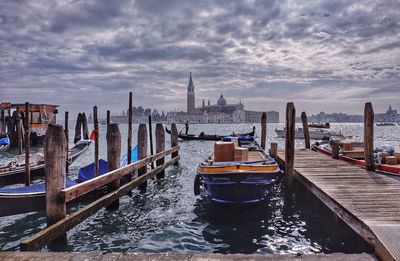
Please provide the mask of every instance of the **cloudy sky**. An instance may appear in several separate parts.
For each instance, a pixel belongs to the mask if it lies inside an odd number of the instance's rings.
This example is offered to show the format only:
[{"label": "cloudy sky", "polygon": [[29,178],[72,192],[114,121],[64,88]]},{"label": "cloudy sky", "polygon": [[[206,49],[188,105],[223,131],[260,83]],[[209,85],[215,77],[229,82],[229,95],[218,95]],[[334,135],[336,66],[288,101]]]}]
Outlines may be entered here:
[{"label": "cloudy sky", "polygon": [[365,101],[372,101],[376,113],[385,110],[390,103],[400,110],[400,0],[372,1],[368,0],[356,1],[299,1],[295,0],[261,1],[177,1],[173,0],[113,1],[33,1],[0,1],[0,100],[55,103],[62,105],[61,110],[78,111],[91,111],[92,105],[97,105],[103,110],[121,111],[127,107],[129,90],[133,92],[135,105],[168,110],[186,109],[186,89],[189,73],[193,72],[197,106],[204,97],[214,103],[222,91],[229,103],[235,103],[241,98],[247,109],[262,110],[277,110],[283,113],[287,101],[294,101],[298,112],[304,110],[311,114],[321,111],[330,112],[362,113]]}]

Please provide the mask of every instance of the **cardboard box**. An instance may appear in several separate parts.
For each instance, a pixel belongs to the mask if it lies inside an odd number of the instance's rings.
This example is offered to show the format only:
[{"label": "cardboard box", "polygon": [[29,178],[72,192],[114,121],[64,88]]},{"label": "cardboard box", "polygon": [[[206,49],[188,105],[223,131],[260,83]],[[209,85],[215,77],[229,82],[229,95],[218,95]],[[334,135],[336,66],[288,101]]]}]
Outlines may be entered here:
[{"label": "cardboard box", "polygon": [[214,144],[214,160],[215,162],[232,161],[234,160],[235,145],[234,142],[227,142],[219,141]]},{"label": "cardboard box", "polygon": [[393,156],[387,156],[386,159],[386,164],[391,165],[396,165],[397,163],[397,158]]},{"label": "cardboard box", "polygon": [[350,151],[354,148],[353,147],[351,142],[344,142],[343,145],[343,150],[346,151]]},{"label": "cardboard box", "polygon": [[234,156],[234,160],[237,161],[248,161],[249,150],[246,148],[241,148],[239,147],[235,149]]},{"label": "cardboard box", "polygon": [[394,152],[394,155],[397,159],[397,164],[400,164],[400,152]]},{"label": "cardboard box", "polygon": [[386,159],[389,155],[389,153],[385,151],[383,151],[382,153],[381,151],[382,159],[382,163],[385,164],[386,163]]}]

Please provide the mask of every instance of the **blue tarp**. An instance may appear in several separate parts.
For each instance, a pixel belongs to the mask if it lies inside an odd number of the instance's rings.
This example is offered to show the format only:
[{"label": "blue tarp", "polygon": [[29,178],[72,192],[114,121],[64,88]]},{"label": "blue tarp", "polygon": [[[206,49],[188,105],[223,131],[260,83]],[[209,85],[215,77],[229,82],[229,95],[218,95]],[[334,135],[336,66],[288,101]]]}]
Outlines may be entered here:
[{"label": "blue tarp", "polygon": [[1,138],[0,141],[0,145],[8,145],[10,142],[9,138],[7,137],[3,138]]},{"label": "blue tarp", "polygon": [[[138,147],[136,146],[132,149],[131,153],[131,157],[132,161],[130,162],[134,162],[138,160]],[[120,165],[122,167],[127,165],[127,154],[126,154],[121,158]]]},{"label": "blue tarp", "polygon": [[[79,182],[83,182],[93,178],[94,176],[94,163],[92,163],[80,169],[78,173],[78,180]],[[105,173],[107,173],[107,161],[100,159],[99,162],[99,175],[101,175]],[[133,148],[131,152],[132,162],[134,162],[138,160],[138,147],[136,146],[137,147]],[[120,162],[120,166],[126,166],[127,164],[127,154],[126,154],[121,158]]]},{"label": "blue tarp", "polygon": [[[0,189],[0,193],[14,194],[25,193],[30,193],[45,192],[45,183],[42,182],[42,183],[35,184],[28,186],[13,188],[6,188]],[[66,181],[66,187],[68,187],[72,186],[76,184],[77,183],[67,178]]]},{"label": "blue tarp", "polygon": [[[83,182],[92,179],[94,176],[94,163],[93,163],[81,168],[78,173],[78,182]],[[99,175],[101,175],[105,173],[107,173],[107,161],[100,159],[99,162]]]},{"label": "blue tarp", "polygon": [[[240,141],[238,142],[247,141],[254,141],[254,139],[255,141],[254,136],[247,135],[245,136],[239,136],[238,140]],[[224,138],[223,136],[223,141],[231,141],[231,137],[233,136],[225,136]]]}]

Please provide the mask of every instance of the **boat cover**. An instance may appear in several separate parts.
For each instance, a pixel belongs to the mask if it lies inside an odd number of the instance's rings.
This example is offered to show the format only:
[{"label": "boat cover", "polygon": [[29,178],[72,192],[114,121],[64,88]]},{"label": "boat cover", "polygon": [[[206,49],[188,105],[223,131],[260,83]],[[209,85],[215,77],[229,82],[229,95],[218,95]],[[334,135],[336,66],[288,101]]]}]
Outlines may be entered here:
[{"label": "boat cover", "polygon": [[[83,182],[92,179],[94,176],[94,163],[93,163],[81,168],[78,173],[78,182]],[[99,162],[99,175],[101,175],[105,173],[107,173],[107,161],[100,159]]]},{"label": "boat cover", "polygon": [[0,141],[0,145],[7,145],[11,142],[10,141],[8,137],[3,137],[5,138],[1,138]]},{"label": "boat cover", "polygon": [[[254,136],[246,135],[244,136],[239,136],[239,142],[248,141],[253,141],[255,140]],[[223,141],[231,141],[231,137],[233,136],[224,136],[223,139]]]},{"label": "boat cover", "polygon": [[[138,159],[138,146],[135,146],[131,151],[131,157],[132,161],[130,162],[136,162]],[[127,162],[128,158],[126,153],[121,159],[120,164],[121,167],[127,165]]]},{"label": "boat cover", "polygon": [[[27,186],[12,188],[4,188],[0,189],[0,193],[15,194],[32,193],[45,192],[45,183],[41,182],[42,183],[35,184],[29,185],[31,186]],[[76,182],[71,180],[67,178],[66,181],[66,187],[70,187],[76,184]]]}]

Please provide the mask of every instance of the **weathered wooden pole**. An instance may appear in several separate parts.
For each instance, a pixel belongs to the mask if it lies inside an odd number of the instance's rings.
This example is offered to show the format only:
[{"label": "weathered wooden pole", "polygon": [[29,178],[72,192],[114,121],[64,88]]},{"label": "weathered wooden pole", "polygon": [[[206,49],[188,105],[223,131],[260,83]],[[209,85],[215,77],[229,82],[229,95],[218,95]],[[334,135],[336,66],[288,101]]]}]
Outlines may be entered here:
[{"label": "weathered wooden pole", "polygon": [[271,145],[270,152],[270,156],[275,159],[277,158],[277,152],[278,144],[276,142],[272,142]]},{"label": "weathered wooden pole", "polygon": [[366,165],[366,169],[369,170],[373,170],[375,169],[374,162],[374,156],[373,152],[374,148],[374,113],[373,108],[371,102],[367,102],[365,105],[364,112],[364,154]]},{"label": "weathered wooden pole", "polygon": [[294,167],[294,159],[295,137],[295,108],[293,102],[289,102],[288,104],[287,102],[286,113],[286,123],[285,156],[285,174],[287,175],[290,185],[293,181]]},{"label": "weathered wooden pole", "polygon": [[[107,168],[108,172],[120,168],[121,146],[121,136],[118,124],[114,123],[107,126],[106,141],[107,139]],[[120,180],[118,179],[108,185],[107,187],[108,193],[118,189],[120,185]],[[119,205],[119,199],[117,199],[108,206],[105,209],[112,210],[118,209]]]},{"label": "weathered wooden pole", "polygon": [[[158,123],[157,122],[155,131],[156,141],[156,154],[165,150],[165,131],[162,123]],[[156,165],[157,167],[163,165],[165,162],[165,157],[162,158],[156,161]],[[163,169],[159,174],[156,175],[157,179],[161,179],[164,178],[165,172]]]},{"label": "weathered wooden pole", "polygon": [[331,143],[332,157],[334,159],[339,159],[339,153],[340,147],[338,142],[334,141]]},{"label": "weathered wooden pole", "polygon": [[94,176],[97,177],[99,172],[99,132],[98,121],[97,106],[94,106],[93,109],[93,119],[94,123],[95,141],[95,149],[94,172]]},{"label": "weathered wooden pole", "polygon": [[[138,158],[139,160],[147,157],[147,138],[148,136],[147,131],[146,124],[143,123],[139,125],[138,136]],[[147,166],[144,166],[138,170],[138,176],[140,176],[144,175],[147,171]],[[147,185],[147,181],[146,181],[138,186],[140,190],[140,191],[144,192],[146,189]]]},{"label": "weathered wooden pole", "polygon": [[[171,147],[179,146],[178,145],[178,133],[177,128],[175,123],[172,123],[171,126]],[[178,151],[171,154],[171,159],[172,159],[179,156]],[[173,164],[175,165],[179,164],[177,163]]]},{"label": "weathered wooden pole", "polygon": [[6,131],[6,126],[5,115],[5,111],[3,110],[1,110],[1,126],[2,124],[0,131],[0,133],[5,133]]},{"label": "weathered wooden pole", "polygon": [[29,110],[30,106],[29,107],[29,102],[26,102],[25,105],[25,186],[29,186],[31,182],[30,167],[30,137],[29,118],[30,120],[29,114],[30,114]]},{"label": "weathered wooden pole", "polygon": [[77,119],[75,127],[75,130],[74,143],[79,142],[77,141],[81,140],[82,136],[81,134],[82,130],[81,125],[82,124],[81,119],[82,118],[81,113],[78,113]]},{"label": "weathered wooden pole", "polygon": [[111,111],[107,110],[106,123],[108,126],[110,123],[110,112]]},{"label": "weathered wooden pole", "polygon": [[267,116],[265,112],[262,113],[261,122],[261,146],[263,150],[265,150],[266,144],[266,139],[267,129],[266,131],[267,125]]},{"label": "weathered wooden pole", "polygon": [[[66,216],[66,203],[60,200],[60,191],[65,188],[66,180],[66,171],[65,167],[66,155],[66,140],[62,125],[49,124],[45,134],[44,143],[45,171],[46,206],[47,222],[47,227],[57,222]],[[64,235],[60,238],[65,239],[67,235]]]},{"label": "weathered wooden pole", "polygon": [[301,114],[301,118],[302,122],[304,135],[305,147],[306,149],[310,149],[310,142],[309,133],[307,117],[305,112],[303,111]]},{"label": "weathered wooden pole", "polygon": [[127,162],[129,165],[132,161],[132,152],[131,154],[132,146],[132,92],[129,92],[129,99],[128,118],[128,138],[127,143],[128,141],[127,152]]},{"label": "weathered wooden pole", "polygon": [[88,140],[89,138],[88,124],[88,120],[86,115],[83,111],[82,116],[82,121],[83,135],[83,139]]},{"label": "weathered wooden pole", "polygon": [[68,161],[69,161],[68,157],[69,149],[69,112],[67,111],[65,111],[64,129],[64,131],[66,139],[66,159],[67,157],[66,164],[66,173],[70,172],[69,171],[69,165]]},{"label": "weathered wooden pole", "polygon": [[[150,113],[148,116],[149,131],[150,145],[150,154],[151,156],[154,155],[153,146],[153,140],[152,125],[152,121]],[[154,162],[151,162],[151,168],[154,169]]]},{"label": "weathered wooden pole", "polygon": [[21,124],[19,112],[17,110],[16,116],[15,114],[16,130],[17,143],[18,149],[18,154],[22,154],[23,142],[23,136]]}]

